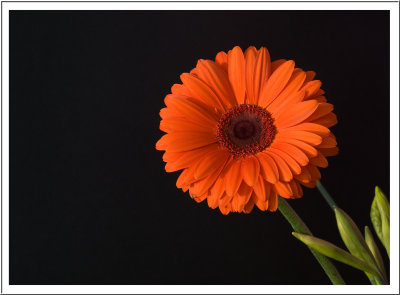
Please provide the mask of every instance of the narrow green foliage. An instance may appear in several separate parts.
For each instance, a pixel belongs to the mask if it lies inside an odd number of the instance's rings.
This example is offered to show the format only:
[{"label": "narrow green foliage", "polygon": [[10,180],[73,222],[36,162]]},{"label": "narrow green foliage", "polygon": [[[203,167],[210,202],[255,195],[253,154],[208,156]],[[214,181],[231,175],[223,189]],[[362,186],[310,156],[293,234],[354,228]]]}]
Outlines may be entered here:
[{"label": "narrow green foliage", "polygon": [[366,262],[372,266],[376,265],[373,256],[360,231],[354,222],[347,213],[346,213],[341,209],[335,206],[335,212],[338,228],[343,241],[350,252],[350,253]]},{"label": "narrow green foliage", "polygon": [[[306,233],[304,234],[312,235],[310,230],[285,199],[281,197],[279,197],[278,209],[296,232]],[[345,285],[345,282],[336,268],[330,260],[330,259],[318,252],[310,248],[311,252],[319,263],[329,278],[334,285]]]},{"label": "narrow green foliage", "polygon": [[292,234],[298,239],[311,248],[326,256],[346,264],[363,271],[368,273],[373,276],[379,276],[380,274],[376,269],[357,257],[327,241],[309,235],[293,232]]},{"label": "narrow green foliage", "polygon": [[[371,252],[363,236],[358,228],[350,216],[341,209],[337,207],[334,208],[338,227],[342,239],[350,253],[368,264],[379,273],[380,282],[384,279],[384,275],[380,274],[379,268],[372,253]],[[366,274],[372,283],[375,281],[371,276],[371,272],[366,272]]]},{"label": "narrow green foliage", "polygon": [[378,248],[375,242],[372,234],[368,226],[365,226],[365,240],[369,248],[372,253],[379,268],[385,279],[386,280],[387,280],[387,276],[385,268],[382,257]]},{"label": "narrow green foliage", "polygon": [[[364,271],[368,277],[372,284],[388,284],[387,276],[381,255],[376,245],[372,235],[368,227],[365,228],[365,239],[355,223],[343,210],[337,207],[333,199],[318,180],[317,187],[324,198],[335,213],[338,228],[343,241],[350,253],[338,248],[331,243],[329,248],[325,243],[325,247],[319,246],[321,251],[327,251],[328,247],[330,250],[325,255],[353,266]],[[375,187],[375,197],[372,204],[370,215],[373,226],[379,238],[383,244],[390,259],[390,208],[388,200],[379,187]],[[357,266],[350,264],[355,262],[354,258],[369,266],[370,270],[365,270],[365,265],[359,265]],[[329,255],[334,255],[331,253],[336,253],[334,257]],[[334,252],[332,246],[336,247]],[[371,269],[375,270],[372,273]],[[345,259],[351,259],[345,261]]]},{"label": "narrow green foliage", "polygon": [[375,196],[371,206],[370,217],[375,231],[378,237],[384,246],[390,259],[390,206],[388,201],[386,197],[377,185],[375,191]]},{"label": "narrow green foliage", "polygon": [[375,188],[375,195],[378,200],[381,207],[383,213],[384,212],[390,219],[390,206],[388,201],[385,195],[382,191],[377,185]]}]

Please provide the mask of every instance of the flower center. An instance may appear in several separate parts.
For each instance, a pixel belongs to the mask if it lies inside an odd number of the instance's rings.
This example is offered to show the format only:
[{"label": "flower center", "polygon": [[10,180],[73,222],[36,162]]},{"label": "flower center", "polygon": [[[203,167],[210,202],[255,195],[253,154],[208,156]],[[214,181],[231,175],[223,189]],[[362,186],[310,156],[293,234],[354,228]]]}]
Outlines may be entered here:
[{"label": "flower center", "polygon": [[260,152],[271,145],[276,134],[276,128],[273,123],[274,121],[268,111],[256,105],[240,104],[242,105],[235,106],[228,110],[220,119],[217,126],[217,138],[222,147],[226,148],[235,157],[243,157]]},{"label": "flower center", "polygon": [[250,138],[254,136],[256,130],[256,126],[249,120],[244,120],[236,123],[233,128],[233,132],[235,137],[240,139],[243,140]]}]

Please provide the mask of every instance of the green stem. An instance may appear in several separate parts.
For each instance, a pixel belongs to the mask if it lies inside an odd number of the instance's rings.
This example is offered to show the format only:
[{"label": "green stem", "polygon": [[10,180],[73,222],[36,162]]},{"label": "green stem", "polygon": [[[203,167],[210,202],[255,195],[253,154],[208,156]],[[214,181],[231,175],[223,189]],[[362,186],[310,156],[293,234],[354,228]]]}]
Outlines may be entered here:
[{"label": "green stem", "polygon": [[333,199],[325,188],[320,181],[317,181],[317,182],[316,186],[326,201],[332,209],[333,211],[335,206],[336,208],[336,204]]},{"label": "green stem", "polygon": [[[304,234],[313,235],[309,229],[285,199],[279,196],[278,208],[287,221],[288,221],[294,230],[296,232]],[[345,283],[339,272],[329,259],[325,256],[310,248],[309,248],[312,253],[319,263],[333,284],[338,285],[344,285]]]}]

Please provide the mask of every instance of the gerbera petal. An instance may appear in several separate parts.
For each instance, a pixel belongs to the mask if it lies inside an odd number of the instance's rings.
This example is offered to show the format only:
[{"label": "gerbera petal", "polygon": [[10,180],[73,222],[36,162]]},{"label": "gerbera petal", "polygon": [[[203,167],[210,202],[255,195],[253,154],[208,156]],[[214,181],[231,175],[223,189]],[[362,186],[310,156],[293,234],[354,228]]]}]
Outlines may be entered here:
[{"label": "gerbera petal", "polygon": [[184,85],[180,84],[174,84],[171,88],[171,92],[172,94],[184,96],[189,97],[191,95],[187,88]]},{"label": "gerbera petal", "polygon": [[228,214],[232,211],[232,207],[231,203],[227,203],[226,205],[221,205],[220,203],[219,208],[222,214],[226,215]]},{"label": "gerbera petal", "polygon": [[300,186],[296,180],[292,180],[289,184],[293,193],[292,197],[290,197],[294,199],[302,197],[302,190]]},{"label": "gerbera petal", "polygon": [[328,156],[333,156],[337,155],[339,151],[338,147],[335,147],[331,148],[318,148],[318,149],[323,155],[327,157]]},{"label": "gerbera petal", "polygon": [[263,177],[260,175],[257,182],[256,183],[253,187],[253,189],[255,193],[260,200],[265,201],[267,200],[267,197],[266,190],[270,187],[265,185],[265,181]]},{"label": "gerbera petal", "polygon": [[182,188],[181,188],[184,193],[186,193],[189,189],[190,186],[188,185],[183,185]]},{"label": "gerbera petal", "polygon": [[332,104],[326,103],[319,103],[317,108],[311,116],[307,118],[307,121],[313,121],[318,119],[330,113],[334,108]]},{"label": "gerbera petal", "polygon": [[264,201],[259,199],[260,198],[256,198],[255,201],[255,205],[262,211],[266,211],[268,208],[268,200]]},{"label": "gerbera petal", "polygon": [[216,56],[215,60],[216,64],[220,66],[220,67],[226,71],[227,71],[228,67],[228,61],[227,54],[225,52],[221,51]]},{"label": "gerbera petal", "polygon": [[269,149],[270,153],[271,152],[279,155],[286,163],[289,167],[292,172],[293,175],[300,174],[301,172],[301,168],[297,162],[288,154],[284,152],[279,149],[275,149],[271,147]]},{"label": "gerbera petal", "polygon": [[236,100],[233,91],[229,82],[228,76],[224,70],[220,67],[216,65],[213,61],[207,60],[200,60],[197,65],[198,73],[199,78],[201,79],[209,85],[217,96],[220,98],[220,101],[224,102],[224,106],[228,108],[235,105]]},{"label": "gerbera petal", "polygon": [[302,185],[308,188],[315,188],[316,186],[316,181],[311,181],[307,183],[302,183]]},{"label": "gerbera petal", "polygon": [[276,60],[271,63],[271,71],[272,73],[284,63],[288,60],[282,59],[278,59],[280,60]]},{"label": "gerbera petal", "polygon": [[275,137],[280,138],[290,138],[299,140],[314,146],[321,144],[322,140],[321,136],[317,135],[314,133],[305,131],[297,130],[284,130],[280,132],[279,132],[277,136]]},{"label": "gerbera petal", "polygon": [[211,192],[210,195],[207,199],[207,203],[210,208],[215,209],[218,207],[218,200],[217,196],[212,194]]},{"label": "gerbera petal", "polygon": [[283,181],[290,181],[293,177],[293,176],[289,167],[283,159],[278,155],[269,151],[269,149],[268,148],[265,152],[266,154],[272,158],[275,162],[279,172],[279,179]]},{"label": "gerbera petal", "polygon": [[289,183],[287,182],[278,182],[274,184],[274,188],[275,190],[278,194],[279,195],[284,198],[291,198],[293,194],[293,192]]},{"label": "gerbera petal", "polygon": [[309,164],[311,165],[307,166],[312,178],[312,181],[316,181],[320,179],[321,179],[321,175],[319,170],[315,165]]},{"label": "gerbera petal", "polygon": [[[213,203],[214,205],[216,201],[218,205],[218,200],[223,196],[225,189],[224,179],[220,176],[216,181],[211,189],[211,196],[213,199]],[[214,199],[215,198],[215,201]]]},{"label": "gerbera petal", "polygon": [[312,98],[317,93],[320,88],[322,84],[321,81],[317,80],[313,80],[313,81],[308,82],[301,88],[306,91],[305,92],[304,100],[306,100]]},{"label": "gerbera petal", "polygon": [[325,94],[325,91],[323,89],[319,89],[319,91],[318,89],[314,95],[316,97],[321,96]]},{"label": "gerbera petal", "polygon": [[232,207],[232,211],[235,212],[239,212],[243,211],[245,204],[244,202],[243,204],[242,198],[241,198],[237,195],[233,197],[231,203]]},{"label": "gerbera petal", "polygon": [[313,80],[316,75],[317,74],[313,71],[306,71],[306,80],[304,82],[306,83],[312,80]]},{"label": "gerbera petal", "polygon": [[295,184],[298,190],[297,198],[301,198],[303,195],[303,190],[300,184],[301,183],[295,182]]},{"label": "gerbera petal", "polygon": [[308,157],[302,150],[291,144],[283,142],[275,142],[270,146],[273,148],[281,150],[281,151],[286,153],[292,157],[296,162],[302,166],[306,166],[309,162],[309,158]]},{"label": "gerbera petal", "polygon": [[253,186],[257,180],[259,175],[260,169],[260,165],[256,157],[254,156],[248,156],[242,160],[241,171],[243,179],[249,186]]},{"label": "gerbera petal", "polygon": [[167,132],[192,131],[202,132],[206,132],[210,130],[210,127],[206,125],[197,124],[184,118],[171,118],[169,119],[164,119],[160,121],[160,130]]},{"label": "gerbera petal", "polygon": [[184,153],[180,152],[179,153],[171,152],[165,151],[167,152],[164,152],[163,156],[163,160],[164,162],[175,161],[179,159]]},{"label": "gerbera petal", "polygon": [[191,97],[195,98],[209,106],[217,108],[219,111],[223,112],[225,111],[225,107],[217,96],[207,84],[198,78],[194,76],[187,73],[185,73],[180,76],[183,83],[186,86],[190,93]]},{"label": "gerbera petal", "polygon": [[323,96],[315,96],[310,99],[312,99],[318,101],[320,103],[326,103],[327,101],[327,99]]},{"label": "gerbera petal", "polygon": [[271,183],[275,183],[279,178],[279,172],[276,164],[274,160],[269,156],[265,153],[258,153],[257,156],[260,166],[260,172],[263,178],[269,182]]},{"label": "gerbera petal", "polygon": [[201,195],[197,195],[191,192],[190,193],[190,189],[189,188],[190,195],[192,199],[196,201],[198,203],[199,203],[203,201],[207,198],[208,194],[207,192]]},{"label": "gerbera petal", "polygon": [[325,137],[329,135],[330,134],[330,130],[326,127],[322,125],[313,123],[306,122],[297,125],[286,128],[281,129],[284,130],[298,130],[310,132],[314,133],[322,137]]},{"label": "gerbera petal", "polygon": [[317,149],[310,145],[302,141],[291,138],[287,138],[283,137],[278,140],[275,141],[278,142],[283,142],[291,144],[297,147],[303,151],[308,157],[315,157],[318,153]]},{"label": "gerbera petal", "polygon": [[[195,181],[194,174],[194,166],[192,166],[188,168],[182,171],[182,172],[178,178],[176,184],[176,185],[178,188],[182,188],[189,185],[194,181]],[[196,164],[197,162],[193,163]]]},{"label": "gerbera petal", "polygon": [[243,210],[243,212],[248,213],[250,213],[252,210],[255,204],[255,200],[256,198],[253,193],[250,199],[246,205],[245,206]]},{"label": "gerbera petal", "polygon": [[171,109],[174,110],[180,114],[180,116],[184,116],[188,120],[192,121],[199,124],[208,126],[212,128],[216,126],[217,122],[217,118],[213,112],[209,110],[205,107],[189,99],[182,98],[175,95],[168,95],[165,99],[166,102]]},{"label": "gerbera petal", "polygon": [[225,177],[225,188],[226,194],[230,196],[234,196],[239,188],[242,181],[241,168],[241,161],[239,158],[238,160],[234,160],[234,162],[227,173]]},{"label": "gerbera petal", "polygon": [[268,206],[268,210],[272,212],[276,211],[278,207],[278,197],[277,193],[272,191],[270,194],[269,199]]},{"label": "gerbera petal", "polygon": [[162,119],[179,118],[183,118],[183,116],[175,110],[174,110],[170,108],[162,108],[159,114]]},{"label": "gerbera petal", "polygon": [[318,167],[326,168],[328,166],[328,162],[324,155],[323,155],[320,153],[318,153],[317,157],[312,158],[310,159],[310,163]]},{"label": "gerbera petal", "polygon": [[192,165],[196,160],[200,160],[208,154],[215,152],[213,151],[218,151],[218,143],[214,143],[209,145],[196,149],[184,152],[185,153],[177,153],[181,155],[180,156],[180,157],[174,160],[170,160],[165,167],[167,172],[171,172],[186,168]]},{"label": "gerbera petal", "polygon": [[245,182],[242,182],[237,192],[237,194],[236,198],[240,199],[242,211],[245,205],[249,200],[253,191],[253,189],[250,185],[249,187]]},{"label": "gerbera petal", "polygon": [[195,178],[201,178],[207,175],[216,169],[219,169],[220,166],[226,162],[230,155],[226,150],[216,149],[206,155],[203,156],[202,159],[196,167],[195,170]]},{"label": "gerbera petal", "polygon": [[228,73],[229,79],[235,95],[236,96],[236,100],[238,104],[243,104],[244,102],[246,89],[245,84],[245,65],[244,56],[242,51],[240,47],[236,46],[232,50],[228,52]]},{"label": "gerbera petal", "polygon": [[285,106],[291,104],[299,102],[304,96],[306,92],[300,92],[298,91],[302,85],[304,80],[306,76],[305,72],[299,70],[295,70],[289,80],[285,88],[271,104],[267,106],[268,112],[275,113]]},{"label": "gerbera petal", "polygon": [[[266,108],[268,109],[267,110],[271,112],[271,114],[273,114],[275,118],[279,117],[284,110],[290,106],[295,105],[298,103],[302,102],[304,95],[305,92],[303,91],[296,91],[287,97],[287,105],[278,105],[277,108],[273,110],[270,106]],[[275,98],[274,103],[276,100]]]},{"label": "gerbera petal", "polygon": [[193,69],[188,73],[193,76],[198,77],[197,73],[197,69],[195,68]]},{"label": "gerbera petal", "polygon": [[332,133],[330,133],[330,135],[324,138],[323,139],[321,143],[316,147],[321,148],[332,148],[337,146],[337,142],[336,139]]},{"label": "gerbera petal", "polygon": [[274,114],[275,118],[276,124],[281,128],[289,127],[300,123],[309,117],[314,113],[318,106],[318,102],[314,100],[308,100],[310,101],[300,102],[276,114]]},{"label": "gerbera petal", "polygon": [[224,192],[224,193],[220,199],[219,200],[219,206],[226,206],[226,205],[231,203],[233,199],[234,196],[230,196],[225,193],[227,192]]},{"label": "gerbera petal", "polygon": [[173,133],[169,133],[164,135],[156,144],[156,149],[161,150],[167,150],[171,152],[179,152],[186,151],[201,147],[216,142],[217,140],[214,134],[210,133],[190,132],[177,132]]},{"label": "gerbera petal", "polygon": [[270,56],[268,51],[265,47],[261,47],[257,54],[256,60],[255,61],[253,81],[254,98],[253,102],[256,103],[258,102],[259,96],[263,88],[264,84],[271,74],[271,65]]},{"label": "gerbera petal", "polygon": [[259,106],[265,107],[269,105],[280,93],[284,88],[289,80],[293,72],[295,63],[290,60],[285,62],[276,69],[269,78],[267,82],[264,84],[263,88],[260,93],[259,102]]},{"label": "gerbera petal", "polygon": [[257,102],[256,95],[255,97],[254,90],[254,75],[255,71],[254,71],[257,54],[257,50],[253,45],[246,50],[244,54],[245,60],[245,65],[246,87],[246,103],[251,104],[256,104]]},{"label": "gerbera petal", "polygon": [[303,182],[307,183],[311,181],[312,178],[310,173],[308,169],[308,167],[302,167],[302,172],[299,174],[294,176],[294,178],[302,182]]},{"label": "gerbera petal", "polygon": [[332,112],[328,114],[311,122],[312,123],[319,124],[329,128],[337,124],[337,116],[333,113]]},{"label": "gerbera petal", "polygon": [[[207,192],[214,183],[219,176],[222,169],[223,169],[225,162],[226,164],[226,158],[225,161],[221,163],[216,164],[214,169],[210,171],[210,173],[206,175],[207,176],[197,182],[192,184],[193,192],[193,193],[197,195],[201,195]],[[196,169],[195,171],[195,178],[196,176]],[[201,163],[202,162],[198,163],[201,164]]]}]

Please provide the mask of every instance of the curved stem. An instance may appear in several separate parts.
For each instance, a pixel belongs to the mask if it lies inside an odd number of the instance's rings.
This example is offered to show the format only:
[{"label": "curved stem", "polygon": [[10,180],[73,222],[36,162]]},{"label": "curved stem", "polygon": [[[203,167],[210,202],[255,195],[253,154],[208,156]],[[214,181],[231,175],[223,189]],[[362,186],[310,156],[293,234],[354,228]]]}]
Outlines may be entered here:
[{"label": "curved stem", "polygon": [[333,211],[336,204],[333,199],[325,188],[320,181],[317,181],[316,187],[320,192],[326,201],[332,209]]},{"label": "curved stem", "polygon": [[[309,229],[285,199],[279,196],[278,208],[282,214],[296,232],[304,234],[313,235]],[[319,263],[333,284],[338,285],[344,285],[345,283],[339,272],[329,259],[325,256],[310,248],[309,248],[312,253]]]}]

